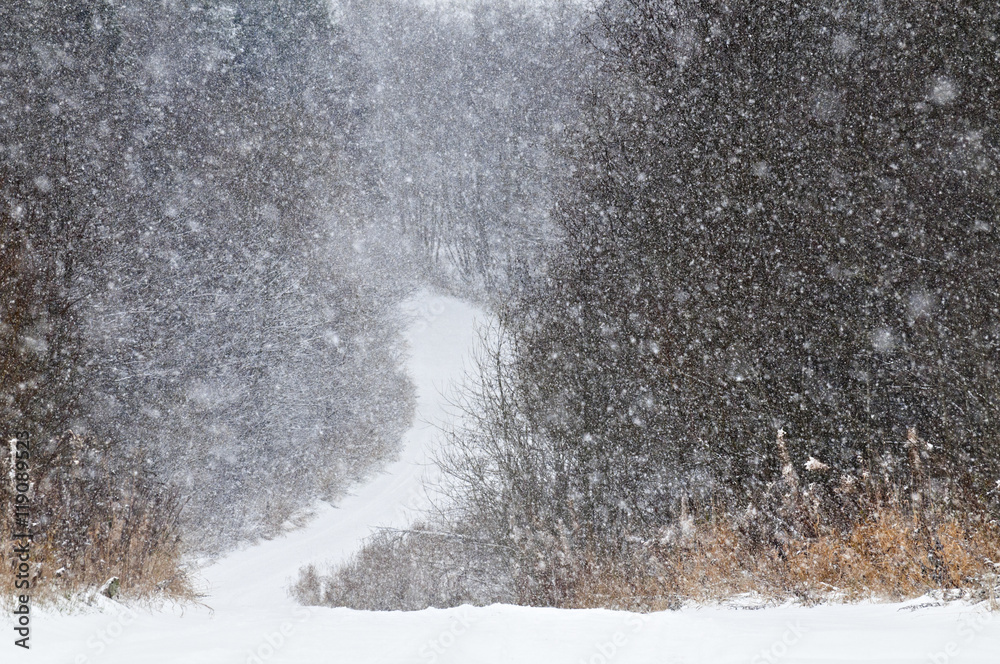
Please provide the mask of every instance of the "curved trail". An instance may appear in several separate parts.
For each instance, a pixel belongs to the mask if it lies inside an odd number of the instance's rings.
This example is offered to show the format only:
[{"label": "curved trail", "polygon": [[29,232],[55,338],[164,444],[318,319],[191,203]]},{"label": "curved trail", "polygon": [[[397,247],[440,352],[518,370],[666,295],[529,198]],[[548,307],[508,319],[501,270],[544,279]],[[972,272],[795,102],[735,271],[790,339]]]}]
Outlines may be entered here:
[{"label": "curved trail", "polygon": [[411,355],[407,365],[417,389],[417,412],[399,460],[333,507],[322,502],[307,526],[228,556],[203,570],[205,605],[130,611],[106,599],[97,610],[72,614],[35,610],[30,653],[14,648],[9,614],[0,622],[9,642],[0,644],[0,662],[80,664],[610,664],[906,662],[989,663],[1000,661],[1000,615],[961,603],[922,608],[920,604],[792,606],[744,612],[723,607],[695,607],[645,616],[602,610],[568,610],[506,606],[401,612],[369,612],[296,606],[285,593],[302,564],[341,561],[355,550],[374,525],[405,526],[424,503],[421,481],[437,430],[430,424],[447,418],[442,390],[461,376],[475,340],[474,323],[482,314],[455,299],[424,295],[408,303],[415,320],[408,333]]},{"label": "curved trail", "polygon": [[[439,432],[437,425],[449,419],[447,393],[464,376],[477,339],[477,322],[485,318],[482,312],[457,299],[423,292],[402,305],[410,321],[406,334],[409,351],[406,367],[416,389],[416,408],[412,427],[405,433],[399,459],[339,500],[336,506],[320,501],[312,508],[313,515],[303,527],[290,530],[273,539],[228,554],[200,571],[197,587],[203,596],[201,606],[177,607],[146,613],[137,611],[122,613],[118,604],[100,599],[106,612],[70,616],[42,611],[36,624],[30,661],[61,662],[124,662],[190,662],[325,661],[330,646],[322,644],[322,621],[315,618],[326,609],[303,609],[288,596],[287,590],[302,566],[313,563],[321,569],[349,558],[376,527],[404,527],[428,506],[423,484],[433,471],[429,458]],[[305,631],[304,620],[321,640],[315,659],[299,660],[290,647],[292,634]]]},{"label": "curved trail", "polygon": [[476,340],[476,323],[484,317],[481,312],[456,299],[424,293],[406,302],[403,309],[412,321],[406,333],[410,354],[407,364],[409,374],[416,387],[416,410],[413,424],[405,435],[399,459],[362,486],[357,487],[335,507],[323,501],[315,506],[315,516],[302,528],[227,556],[204,570],[206,603],[214,608],[273,606],[289,602],[285,589],[305,564],[339,563],[351,555],[376,526],[401,527],[408,525],[426,504],[423,488],[424,475],[429,472],[429,455],[437,437],[436,424],[446,421],[446,391],[463,377]]}]

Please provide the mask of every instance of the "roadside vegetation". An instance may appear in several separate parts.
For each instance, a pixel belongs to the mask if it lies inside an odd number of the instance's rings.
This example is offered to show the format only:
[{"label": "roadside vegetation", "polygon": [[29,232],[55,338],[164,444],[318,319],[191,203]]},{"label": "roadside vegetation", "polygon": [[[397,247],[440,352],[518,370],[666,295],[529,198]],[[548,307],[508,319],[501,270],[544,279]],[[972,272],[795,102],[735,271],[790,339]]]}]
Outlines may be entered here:
[{"label": "roadside vegetation", "polygon": [[[446,478],[440,515],[427,529],[449,537],[415,533],[382,542],[388,557],[378,582],[424,578],[415,570],[452,569],[457,555],[470,581],[449,600],[426,592],[428,605],[480,597],[477,570],[492,568],[505,596],[526,604],[655,608],[754,592],[772,601],[910,597],[930,592],[986,597],[995,588],[1000,504],[1000,346],[998,272],[1000,78],[996,78],[997,7],[986,3],[679,0],[606,0],[595,9],[583,31],[595,72],[580,117],[559,138],[568,165],[550,213],[560,238],[539,267],[495,307],[502,330],[467,393],[468,427],[449,435],[441,459]],[[372,574],[379,552],[367,549],[353,565],[316,577],[326,601],[365,607],[372,586],[350,570]]]},{"label": "roadside vegetation", "polygon": [[[162,598],[190,601],[195,597],[183,556],[179,519],[183,504],[178,492],[158,479],[140,460],[113,456],[111,446],[70,433],[45,441],[36,441],[26,458],[27,511],[4,510],[0,518],[0,527],[6,534],[30,534],[30,538],[18,538],[18,543],[28,545],[27,587],[15,588],[16,574],[4,572],[0,586],[7,597],[25,593],[37,601],[52,601],[70,598],[85,591],[99,589],[107,596],[122,600]],[[14,505],[18,482],[16,444],[7,440],[0,464],[3,475],[3,505]],[[17,569],[21,560],[13,559],[13,569]]]}]

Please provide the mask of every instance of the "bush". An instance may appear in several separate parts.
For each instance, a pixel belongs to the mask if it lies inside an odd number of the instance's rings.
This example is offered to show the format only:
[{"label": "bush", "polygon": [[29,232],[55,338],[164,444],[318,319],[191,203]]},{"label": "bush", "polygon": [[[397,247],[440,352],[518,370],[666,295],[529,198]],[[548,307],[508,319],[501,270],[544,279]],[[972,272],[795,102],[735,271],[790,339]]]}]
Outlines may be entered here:
[{"label": "bush", "polygon": [[[108,444],[70,433],[34,446],[28,461],[31,546],[31,584],[33,596],[52,597],[99,586],[112,577],[118,577],[122,595],[128,597],[164,596],[190,599],[194,595],[182,563],[178,520],[182,506],[178,493],[157,480],[144,467],[142,459],[117,457]],[[2,493],[4,509],[0,519],[0,527],[5,533],[24,532],[24,524],[14,521],[14,488],[11,483],[13,455],[4,452],[0,464],[4,479]],[[14,574],[5,574],[1,582],[6,590],[13,590]]]},{"label": "bush", "polygon": [[[967,475],[950,466],[945,457],[928,452],[929,447],[912,432],[906,446],[910,458],[885,456],[877,468],[866,469],[858,476],[836,471],[814,459],[802,470],[808,481],[800,480],[780,434],[778,455],[786,462],[781,476],[765,484],[748,504],[738,509],[722,495],[700,504],[683,497],[676,508],[677,517],[656,528],[633,530],[618,551],[590,543],[585,530],[575,523],[559,538],[550,538],[537,557],[546,563],[531,570],[535,587],[546,591],[540,596],[522,597],[522,601],[578,608],[598,606],[634,610],[655,610],[676,607],[687,601],[719,601],[750,592],[768,600],[795,599],[805,601],[880,599],[899,600],[938,590],[980,599],[992,596],[996,569],[1000,564],[1000,525],[991,506],[979,499],[980,491],[968,488]],[[537,535],[527,541],[536,544],[546,539]]]},{"label": "bush", "polygon": [[480,606],[498,602],[511,603],[517,599],[510,584],[508,551],[497,551],[492,543],[480,541],[460,529],[441,531],[418,525],[409,531],[383,530],[372,536],[355,556],[342,566],[323,575],[312,565],[302,569],[298,580],[291,590],[292,596],[303,604],[350,608],[362,610],[418,610],[429,607],[445,608],[468,604]]},{"label": "bush", "polygon": [[633,610],[676,608],[687,601],[716,601],[751,592],[770,602],[792,598],[807,602],[831,600],[902,599],[937,591],[975,598],[989,597],[1000,552],[1000,525],[996,519],[995,488],[979,484],[976,475],[921,439],[915,429],[875,461],[830,465],[802,453],[804,441],[787,438],[782,430],[771,444],[776,471],[759,477],[757,487],[740,501],[724,490],[684,493],[656,514],[623,526],[617,539],[602,537],[602,524],[589,522],[578,507],[581,497],[570,490],[573,459],[527,429],[514,374],[510,373],[508,341],[495,334],[492,352],[480,357],[476,383],[461,404],[464,427],[451,432],[441,463],[448,500],[437,522],[410,532],[380,532],[350,563],[322,575],[314,568],[304,569],[292,594],[304,603],[374,610],[394,610],[500,602],[576,608],[599,607]]}]

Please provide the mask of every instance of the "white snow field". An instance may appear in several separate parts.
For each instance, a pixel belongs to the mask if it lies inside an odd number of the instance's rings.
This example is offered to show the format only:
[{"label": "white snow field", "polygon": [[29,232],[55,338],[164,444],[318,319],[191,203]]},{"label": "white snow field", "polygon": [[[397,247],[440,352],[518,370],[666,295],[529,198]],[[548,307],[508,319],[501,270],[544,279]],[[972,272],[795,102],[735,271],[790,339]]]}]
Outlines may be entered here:
[{"label": "white snow field", "polygon": [[498,606],[412,612],[369,612],[296,606],[285,594],[289,582],[303,563],[342,560],[355,550],[374,525],[404,526],[425,501],[421,488],[427,454],[437,437],[433,425],[447,415],[443,390],[463,374],[476,338],[475,323],[484,315],[456,299],[426,294],[408,304],[415,315],[409,334],[411,355],[408,366],[418,391],[417,416],[399,460],[334,507],[320,503],[316,516],[305,527],[227,556],[203,570],[204,606],[128,609],[112,601],[72,614],[38,610],[33,616],[30,652],[14,647],[9,615],[4,619],[7,642],[0,646],[0,662],[155,664],[373,663],[435,663],[642,664],[758,662],[912,662],[917,663],[1000,662],[1000,614],[966,604],[829,605],[812,608],[791,605],[768,609],[694,608],[645,616],[604,610],[567,610]]}]

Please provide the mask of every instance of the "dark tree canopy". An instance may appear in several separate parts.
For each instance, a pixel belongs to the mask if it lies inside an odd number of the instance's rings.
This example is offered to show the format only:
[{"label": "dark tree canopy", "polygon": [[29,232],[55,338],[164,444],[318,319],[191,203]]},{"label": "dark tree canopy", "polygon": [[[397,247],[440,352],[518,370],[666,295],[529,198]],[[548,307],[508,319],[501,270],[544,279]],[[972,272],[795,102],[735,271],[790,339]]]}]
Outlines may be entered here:
[{"label": "dark tree canopy", "polygon": [[577,190],[561,202],[557,216],[566,236],[566,252],[515,319],[524,327],[519,360],[536,405],[532,420],[580,463],[581,492],[622,520],[649,517],[673,489],[748,491],[775,471],[772,440],[779,426],[788,430],[797,457],[813,454],[848,470],[902,445],[909,425],[980,480],[995,479],[1000,295],[997,176],[1000,87],[997,34],[1000,8],[985,2],[744,2],[632,0],[605,4],[594,39],[614,83],[595,97],[577,158]]}]

